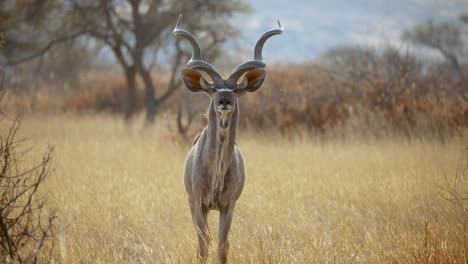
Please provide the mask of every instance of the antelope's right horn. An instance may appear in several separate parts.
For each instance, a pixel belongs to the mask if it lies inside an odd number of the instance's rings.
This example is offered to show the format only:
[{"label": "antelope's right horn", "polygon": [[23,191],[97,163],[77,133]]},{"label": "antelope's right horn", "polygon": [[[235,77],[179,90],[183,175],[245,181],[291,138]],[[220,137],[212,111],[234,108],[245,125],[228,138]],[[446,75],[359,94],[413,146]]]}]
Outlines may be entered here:
[{"label": "antelope's right horn", "polygon": [[195,37],[189,32],[180,28],[181,15],[180,15],[175,28],[173,32],[175,36],[182,37],[188,40],[191,45],[193,49],[191,59],[188,61],[187,66],[188,68],[200,70],[206,72],[212,79],[214,83],[224,82],[222,77],[215,68],[214,66],[209,63],[202,60],[201,57],[200,47]]}]

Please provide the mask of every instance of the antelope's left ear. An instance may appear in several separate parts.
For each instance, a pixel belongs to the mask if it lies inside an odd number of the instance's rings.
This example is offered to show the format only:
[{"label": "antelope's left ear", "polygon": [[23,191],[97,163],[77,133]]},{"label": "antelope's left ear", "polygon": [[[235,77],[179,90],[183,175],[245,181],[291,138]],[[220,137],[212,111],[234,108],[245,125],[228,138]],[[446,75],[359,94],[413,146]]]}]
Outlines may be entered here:
[{"label": "antelope's left ear", "polygon": [[251,70],[246,73],[243,80],[240,84],[238,90],[238,94],[241,95],[245,93],[246,92],[254,92],[259,89],[263,82],[266,76],[266,74],[265,70],[261,69],[253,69],[255,70]]}]

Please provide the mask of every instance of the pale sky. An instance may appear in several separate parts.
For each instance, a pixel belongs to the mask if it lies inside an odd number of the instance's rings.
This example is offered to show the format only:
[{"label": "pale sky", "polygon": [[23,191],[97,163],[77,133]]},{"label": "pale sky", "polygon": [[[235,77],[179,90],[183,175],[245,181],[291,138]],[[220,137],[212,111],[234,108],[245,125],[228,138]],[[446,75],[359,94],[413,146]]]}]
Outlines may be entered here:
[{"label": "pale sky", "polygon": [[[275,36],[265,45],[264,54],[265,59],[273,61],[300,61],[312,59],[331,47],[346,44],[367,47],[378,48],[389,45],[404,49],[409,45],[401,40],[402,32],[417,23],[429,19],[440,21],[456,21],[459,14],[463,12],[468,12],[468,0],[325,0],[254,0],[249,2],[255,11],[235,18],[237,26],[243,30],[242,46],[253,49],[256,41],[263,32],[276,26],[276,19],[280,19],[285,31],[282,36]],[[434,56],[428,50],[426,56]]]}]

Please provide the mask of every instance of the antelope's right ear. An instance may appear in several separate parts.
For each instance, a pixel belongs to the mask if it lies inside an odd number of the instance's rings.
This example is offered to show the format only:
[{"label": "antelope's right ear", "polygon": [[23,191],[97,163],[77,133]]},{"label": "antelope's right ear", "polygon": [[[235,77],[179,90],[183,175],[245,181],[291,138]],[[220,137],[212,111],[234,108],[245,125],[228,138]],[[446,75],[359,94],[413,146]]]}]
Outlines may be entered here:
[{"label": "antelope's right ear", "polygon": [[204,78],[202,74],[198,71],[193,69],[186,68],[182,70],[182,77],[185,84],[188,89],[193,92],[204,92],[208,93],[211,91],[210,86],[210,85]]}]

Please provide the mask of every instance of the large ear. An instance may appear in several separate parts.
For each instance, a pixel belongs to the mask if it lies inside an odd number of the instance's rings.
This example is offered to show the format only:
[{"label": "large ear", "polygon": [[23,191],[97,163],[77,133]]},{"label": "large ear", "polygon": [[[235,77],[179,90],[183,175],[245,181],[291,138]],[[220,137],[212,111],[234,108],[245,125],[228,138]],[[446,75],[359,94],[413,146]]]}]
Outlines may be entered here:
[{"label": "large ear", "polygon": [[193,92],[209,92],[210,90],[210,85],[204,78],[202,74],[198,71],[193,69],[186,68],[182,70],[182,77],[185,84],[188,89]]},{"label": "large ear", "polygon": [[266,74],[265,70],[261,69],[255,69],[247,72],[244,77],[243,81],[241,82],[239,86],[239,90],[238,90],[240,95],[244,94],[246,92],[254,92],[259,89],[263,82],[266,76]]}]

